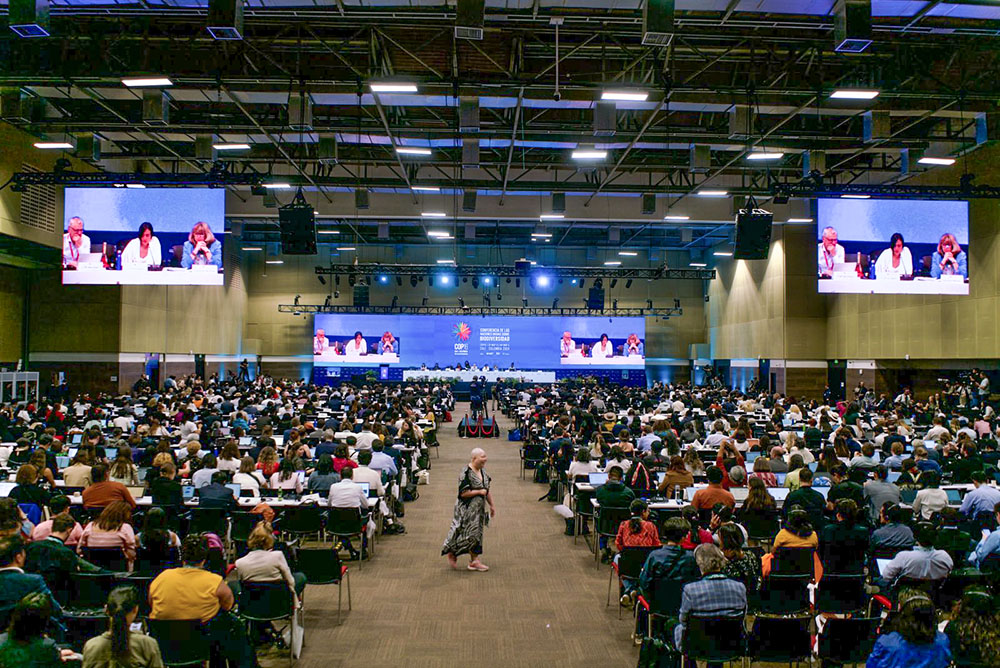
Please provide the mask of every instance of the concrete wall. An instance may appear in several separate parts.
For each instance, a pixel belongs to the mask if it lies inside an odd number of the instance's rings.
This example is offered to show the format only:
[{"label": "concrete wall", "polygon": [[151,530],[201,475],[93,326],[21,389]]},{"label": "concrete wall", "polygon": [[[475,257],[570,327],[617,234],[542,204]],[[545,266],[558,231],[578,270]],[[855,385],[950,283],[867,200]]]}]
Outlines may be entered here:
[{"label": "concrete wall", "polygon": [[0,364],[16,363],[22,356],[22,345],[24,330],[22,325],[25,301],[25,292],[29,274],[27,270],[0,265]]}]

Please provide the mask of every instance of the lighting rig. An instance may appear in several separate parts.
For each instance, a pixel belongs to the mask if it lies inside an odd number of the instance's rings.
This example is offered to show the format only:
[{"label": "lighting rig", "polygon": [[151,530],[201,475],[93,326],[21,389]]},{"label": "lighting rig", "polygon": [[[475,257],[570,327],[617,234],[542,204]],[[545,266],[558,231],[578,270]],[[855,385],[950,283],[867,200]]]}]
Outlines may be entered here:
[{"label": "lighting rig", "polygon": [[447,306],[363,306],[312,304],[279,304],[278,312],[298,315],[311,313],[362,314],[380,314],[384,315],[401,314],[426,315],[499,316],[555,316],[656,317],[667,319],[671,317],[683,315],[683,310],[675,299],[675,305],[670,307],[642,308],[627,307],[613,308],[561,307],[533,307],[517,306],[513,307],[464,305]]},{"label": "lighting rig", "polygon": [[480,278],[488,276],[492,279],[511,278],[521,279],[542,276],[552,279],[603,279],[640,280],[682,279],[687,280],[713,280],[716,275],[715,269],[694,268],[672,269],[665,266],[648,268],[610,267],[531,266],[489,265],[397,264],[359,263],[355,264],[332,264],[328,266],[315,266],[316,275],[342,275],[355,278],[380,275],[395,276],[436,277],[443,274],[460,278]]}]

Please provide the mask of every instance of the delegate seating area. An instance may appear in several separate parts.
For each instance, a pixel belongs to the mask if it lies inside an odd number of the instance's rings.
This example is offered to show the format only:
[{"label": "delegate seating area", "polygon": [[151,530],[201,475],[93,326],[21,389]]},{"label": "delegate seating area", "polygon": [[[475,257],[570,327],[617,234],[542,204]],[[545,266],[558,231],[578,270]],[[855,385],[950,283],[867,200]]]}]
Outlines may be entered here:
[{"label": "delegate seating area", "polygon": [[[221,383],[186,377],[160,393],[141,389],[128,397],[82,396],[71,402],[12,403],[0,407],[0,487],[0,626],[37,636],[39,657],[58,658],[55,641],[66,659],[90,665],[106,650],[87,641],[107,631],[112,606],[133,606],[135,627],[155,640],[165,665],[186,665],[227,659],[230,666],[257,665],[256,653],[271,649],[295,658],[309,629],[302,624],[311,593],[319,587],[337,586],[337,624],[352,605],[350,576],[363,577],[364,561],[376,559],[380,541],[403,530],[400,518],[429,466],[428,449],[436,445],[438,423],[449,420],[455,403],[447,386],[382,386],[318,388],[299,382]],[[0,647],[1,666],[13,656]],[[140,638],[129,647],[147,647]]]},{"label": "delegate seating area", "polygon": [[503,395],[503,409],[522,436],[520,476],[545,490],[577,548],[593,550],[595,564],[608,570],[607,602],[632,621],[620,630],[641,646],[639,665],[673,665],[676,660],[776,662],[824,661],[824,665],[868,662],[868,666],[921,665],[994,665],[987,655],[1000,632],[994,597],[998,590],[1000,500],[996,414],[990,401],[949,403],[954,391],[923,404],[902,391],[895,402],[877,401],[860,386],[854,400],[833,406],[788,397],[705,388],[580,386],[509,389]]}]

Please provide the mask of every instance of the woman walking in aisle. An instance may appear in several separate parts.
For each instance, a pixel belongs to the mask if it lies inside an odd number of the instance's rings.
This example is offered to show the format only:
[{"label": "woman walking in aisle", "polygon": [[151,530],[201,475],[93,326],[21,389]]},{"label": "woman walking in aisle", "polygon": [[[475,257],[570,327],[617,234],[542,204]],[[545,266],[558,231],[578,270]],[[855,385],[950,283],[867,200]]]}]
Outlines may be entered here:
[{"label": "woman walking in aisle", "polygon": [[459,483],[458,497],[455,506],[453,519],[450,530],[442,549],[442,555],[446,555],[452,568],[458,569],[457,556],[467,553],[472,557],[467,570],[488,571],[488,567],[480,561],[484,528],[488,524],[489,518],[496,514],[490,490],[490,478],[483,469],[488,459],[484,449],[476,448],[472,450],[470,464],[463,470]]}]

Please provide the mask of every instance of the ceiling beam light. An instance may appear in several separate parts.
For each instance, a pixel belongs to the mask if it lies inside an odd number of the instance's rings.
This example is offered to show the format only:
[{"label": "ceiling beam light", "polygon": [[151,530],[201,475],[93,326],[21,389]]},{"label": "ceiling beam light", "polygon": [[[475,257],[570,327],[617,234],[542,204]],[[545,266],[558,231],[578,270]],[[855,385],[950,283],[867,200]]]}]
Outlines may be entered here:
[{"label": "ceiling beam light", "polygon": [[439,259],[435,261],[438,264],[456,264],[455,260],[453,259]]},{"label": "ceiling beam light", "polygon": [[876,98],[879,94],[879,90],[849,89],[839,89],[830,94],[830,99],[837,99],[862,100],[870,100]]},{"label": "ceiling beam light", "polygon": [[847,199],[870,199],[871,196],[866,194],[843,194],[840,198]]},{"label": "ceiling beam light", "polygon": [[565,218],[565,215],[560,213],[551,213],[547,214],[541,214],[539,217],[540,220],[560,220]]},{"label": "ceiling beam light", "polygon": [[427,232],[428,236],[433,237],[444,238],[449,237],[452,235],[446,231],[432,230]]},{"label": "ceiling beam light", "polygon": [[355,247],[351,246],[344,246],[342,247],[337,247],[336,250],[342,252],[346,252],[355,251],[356,249]]},{"label": "ceiling beam light", "polygon": [[689,266],[697,268],[702,268],[707,267],[707,264],[703,262],[691,262],[690,261]]},{"label": "ceiling beam light", "polygon": [[713,255],[717,257],[729,257],[733,256],[733,252],[731,251],[715,251],[714,250]]},{"label": "ceiling beam light", "polygon": [[246,252],[258,252],[263,251],[263,247],[250,246],[246,246],[241,249]]},{"label": "ceiling beam light", "polygon": [[619,251],[618,254],[620,256],[633,257],[638,256],[638,253],[634,251]]},{"label": "ceiling beam light", "polygon": [[341,233],[340,230],[317,230],[317,234],[326,235],[338,235]]},{"label": "ceiling beam light", "polygon": [[571,157],[576,160],[599,160],[606,159],[608,154],[606,150],[590,149],[576,149],[571,153]]},{"label": "ceiling beam light", "polygon": [[413,147],[407,146],[396,146],[396,152],[401,155],[409,155],[428,156],[432,155],[432,151],[428,148]]},{"label": "ceiling beam light", "polygon": [[446,218],[447,214],[443,212],[422,212],[420,217],[429,218]]},{"label": "ceiling beam light", "polygon": [[664,216],[664,220],[677,221],[685,221],[690,220],[690,217],[686,215],[681,215],[669,214]]},{"label": "ceiling beam light", "polygon": [[601,100],[608,101],[627,101],[642,102],[648,100],[648,93],[641,91],[608,90],[602,92]]},{"label": "ceiling beam light", "polygon": [[550,238],[553,236],[552,233],[542,232],[532,232],[530,237],[539,238]]},{"label": "ceiling beam light", "polygon": [[770,160],[778,160],[784,157],[784,152],[752,152],[747,155],[747,160],[759,161]]},{"label": "ceiling beam light", "polygon": [[290,183],[282,182],[276,182],[274,183],[267,183],[263,184],[265,188],[274,189],[289,189],[292,187]]},{"label": "ceiling beam light", "polygon": [[284,264],[283,260],[277,259],[279,260],[265,260],[265,264],[274,265],[279,265]]},{"label": "ceiling beam light", "polygon": [[246,143],[217,143],[212,145],[213,149],[218,150],[228,150],[232,151],[243,150],[250,150],[251,146]]},{"label": "ceiling beam light", "polygon": [[418,89],[417,85],[412,83],[400,82],[395,83],[391,82],[385,82],[381,83],[370,83],[370,89],[372,93],[417,93]]},{"label": "ceiling beam light", "polygon": [[437,186],[412,186],[411,190],[417,192],[439,192],[440,188]]},{"label": "ceiling beam light", "polygon": [[701,197],[725,197],[729,195],[728,191],[724,190],[698,190],[695,194]]},{"label": "ceiling beam light", "polygon": [[785,222],[790,223],[810,223],[814,222],[814,218],[790,218]]},{"label": "ceiling beam light", "polygon": [[934,165],[947,166],[952,165],[957,161],[953,158],[928,157],[926,156],[919,159],[917,163],[928,165]]},{"label": "ceiling beam light", "polygon": [[168,87],[173,85],[172,80],[166,77],[135,77],[131,78],[122,78],[121,83],[128,87]]},{"label": "ceiling beam light", "polygon": [[612,260],[614,261],[607,261],[603,262],[604,266],[618,266],[622,264],[622,262],[617,260]]},{"label": "ceiling beam light", "polygon": [[33,146],[38,149],[43,149],[68,150],[72,150],[76,148],[75,142],[69,137],[64,138],[52,138],[48,140],[41,140],[34,143]]}]

